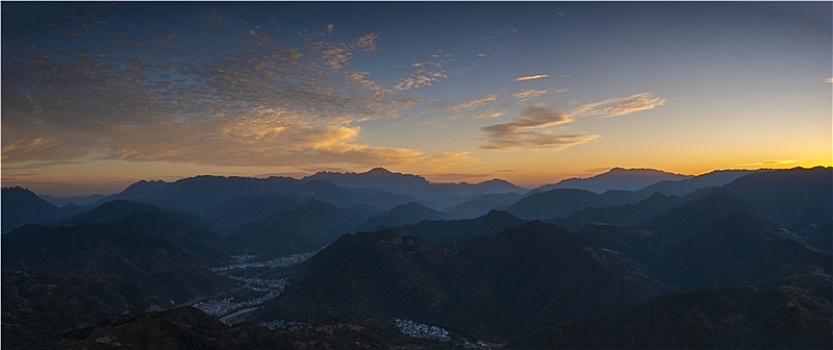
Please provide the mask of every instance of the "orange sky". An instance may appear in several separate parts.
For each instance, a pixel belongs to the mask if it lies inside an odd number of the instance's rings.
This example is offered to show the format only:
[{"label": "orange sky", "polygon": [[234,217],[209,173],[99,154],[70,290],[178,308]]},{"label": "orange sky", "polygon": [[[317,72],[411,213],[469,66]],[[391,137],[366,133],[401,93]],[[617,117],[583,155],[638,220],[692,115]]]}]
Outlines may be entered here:
[{"label": "orange sky", "polygon": [[570,177],[595,175],[614,167],[648,168],[693,175],[713,170],[831,166],[833,155],[833,39],[830,3],[389,3],[120,3],[111,7],[100,4],[3,2],[2,18],[2,186],[22,185],[42,194],[67,195],[117,192],[138,179],[172,180],[202,174],[253,176],[284,175],[298,178],[321,170],[363,172],[378,166],[443,182],[477,182],[499,177],[528,188]]}]

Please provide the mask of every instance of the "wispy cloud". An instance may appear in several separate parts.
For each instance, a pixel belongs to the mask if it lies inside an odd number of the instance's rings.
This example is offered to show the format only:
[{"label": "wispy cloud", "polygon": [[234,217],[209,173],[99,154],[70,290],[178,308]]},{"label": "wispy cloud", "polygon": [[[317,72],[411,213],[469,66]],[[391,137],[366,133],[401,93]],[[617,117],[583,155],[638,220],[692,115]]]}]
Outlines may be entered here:
[{"label": "wispy cloud", "polygon": [[527,131],[519,130],[510,126],[499,127],[493,126],[481,129],[487,133],[487,142],[479,146],[483,149],[509,151],[523,149],[554,151],[559,151],[572,146],[592,141],[600,138],[600,135],[565,134],[559,135],[546,130],[542,131]]},{"label": "wispy cloud", "polygon": [[826,79],[826,83],[830,83],[833,84],[833,77],[830,77]]},{"label": "wispy cloud", "polygon": [[534,80],[552,77],[548,74],[538,74],[534,75],[522,76],[515,78],[515,82]]},{"label": "wispy cloud", "polygon": [[746,167],[766,167],[779,166],[793,164],[797,162],[796,160],[765,160],[767,161],[754,162],[750,163],[738,164],[735,166]]},{"label": "wispy cloud", "polygon": [[648,110],[664,105],[666,99],[653,96],[651,93],[641,93],[625,97],[613,98],[593,103],[585,104],[571,111],[570,115],[574,117],[587,116],[593,116],[612,117],[621,116],[644,110]]},{"label": "wispy cloud", "polygon": [[473,119],[489,119],[498,118],[504,115],[505,115],[506,111],[487,110],[473,115]]},{"label": "wispy cloud", "polygon": [[549,91],[545,89],[526,89],[528,90],[523,90],[513,93],[513,96],[520,100],[524,101],[540,96],[547,94]]},{"label": "wispy cloud", "polygon": [[492,102],[497,101],[499,95],[494,94],[481,98],[458,103],[454,103],[452,100],[448,99],[439,100],[434,102],[434,106],[444,109],[454,110],[454,111],[470,109],[476,107]]},{"label": "wispy cloud", "polygon": [[484,149],[499,150],[532,149],[560,150],[570,146],[590,141],[598,138],[598,135],[557,135],[547,130],[539,130],[548,127],[573,122],[572,118],[566,114],[553,109],[540,106],[525,107],[518,117],[511,122],[482,127],[480,130],[486,134],[485,141],[480,147]]},{"label": "wispy cloud", "polygon": [[554,126],[571,123],[577,118],[591,116],[614,117],[650,109],[663,104],[665,99],[655,97],[648,92],[625,97],[608,99],[582,105],[568,112],[563,112],[540,105],[533,106],[524,108],[518,116],[511,122],[491,125],[479,128],[485,135],[484,142],[480,147],[484,149],[497,150],[506,150],[529,149],[558,151],[571,146],[600,139],[601,135],[565,134],[556,134],[546,128]]}]

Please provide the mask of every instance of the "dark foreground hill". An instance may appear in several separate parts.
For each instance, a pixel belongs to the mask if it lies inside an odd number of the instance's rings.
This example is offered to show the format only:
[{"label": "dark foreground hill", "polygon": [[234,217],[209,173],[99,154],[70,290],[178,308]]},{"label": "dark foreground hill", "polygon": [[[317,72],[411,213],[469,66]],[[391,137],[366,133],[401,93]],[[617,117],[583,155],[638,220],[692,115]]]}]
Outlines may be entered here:
[{"label": "dark foreground hill", "polygon": [[497,235],[507,229],[519,226],[526,222],[504,211],[492,210],[487,214],[474,219],[452,220],[425,220],[413,225],[400,226],[389,228],[392,230],[401,234],[413,236],[430,243],[437,244],[461,244],[474,238],[483,236],[490,237]]},{"label": "dark foreground hill", "polygon": [[587,225],[576,234],[598,248],[609,249],[634,259],[672,288],[680,290],[690,290],[713,286],[746,286],[775,287],[785,284],[798,285],[821,294],[833,294],[831,254],[817,250],[790,236],[783,234],[779,229],[780,221],[743,201],[714,193],[701,199],[688,202],[642,223],[628,227],[620,227],[601,225]]},{"label": "dark foreground hill", "polygon": [[246,245],[263,254],[276,255],[287,255],[295,253],[317,250],[328,244],[367,218],[366,214],[351,209],[339,208],[330,204],[311,199],[291,210],[278,212],[264,219],[232,229],[230,234],[224,237],[229,241]]},{"label": "dark foreground hill", "polygon": [[121,314],[125,310],[146,310],[181,303],[197,295],[210,295],[234,287],[234,282],[210,272],[209,267],[218,261],[195,254],[155,237],[135,234],[121,234],[99,226],[87,225],[52,228],[29,225],[3,235],[2,252],[3,348],[50,346],[44,343],[46,336]]},{"label": "dark foreground hill", "polygon": [[59,335],[60,348],[71,349],[200,349],[204,350],[221,349],[433,349],[445,348],[449,345],[440,342],[410,338],[401,333],[390,324],[369,320],[353,323],[330,324],[309,326],[303,325],[274,330],[248,323],[229,326],[195,309],[186,307],[157,313],[132,313],[85,328]]},{"label": "dark foreground hill", "polygon": [[773,289],[737,288],[709,288],[692,292],[660,297],[609,317],[591,318],[560,324],[553,328],[539,331],[522,341],[523,347],[550,349],[601,349],[624,348],[659,349],[685,348],[704,349],[833,349],[833,324],[830,300],[807,294],[801,289],[785,286]]},{"label": "dark foreground hill", "polygon": [[383,318],[398,317],[453,328],[486,339],[505,340],[520,332],[584,316],[608,314],[664,293],[664,287],[630,262],[583,244],[568,232],[556,226],[538,222],[532,222],[504,232],[493,238],[480,237],[461,246],[435,246],[409,236],[402,236],[390,231],[346,235],[308,261],[295,282],[285,293],[256,312],[255,317],[260,320],[283,319],[301,320],[311,317],[319,322],[340,322],[374,317]]},{"label": "dark foreground hill", "polygon": [[679,205],[684,201],[680,198],[675,196],[668,197],[661,193],[655,193],[649,197],[636,203],[619,206],[595,207],[588,207],[577,211],[564,218],[558,218],[552,219],[553,222],[574,231],[579,229],[588,224],[602,225],[625,226],[642,222],[658,215]]},{"label": "dark foreground hill", "polygon": [[818,248],[829,252],[833,251],[833,242],[831,242],[833,221],[833,167],[817,167],[810,169],[798,168],[786,170],[758,172],[744,176],[718,189],[721,194],[742,200],[785,222],[787,232]]}]

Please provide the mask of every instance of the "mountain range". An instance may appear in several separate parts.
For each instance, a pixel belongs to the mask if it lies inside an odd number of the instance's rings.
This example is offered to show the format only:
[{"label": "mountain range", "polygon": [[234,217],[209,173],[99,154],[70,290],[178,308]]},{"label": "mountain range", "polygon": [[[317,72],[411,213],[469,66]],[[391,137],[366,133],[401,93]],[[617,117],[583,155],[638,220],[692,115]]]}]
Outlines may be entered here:
[{"label": "mountain range", "polygon": [[598,176],[564,182],[576,188],[544,187],[528,191],[498,179],[478,184],[434,184],[419,176],[374,169],[366,173],[320,173],[303,179],[202,176],[170,182],[141,180],[117,194],[83,206],[76,202],[59,207],[26,189],[15,187],[2,189],[2,346],[8,348],[137,348],[152,337],[159,348],[324,347],[349,348],[451,348],[504,346],[518,348],[832,348],[833,264],[833,168],[718,172],[692,177],[645,170],[616,169]]}]

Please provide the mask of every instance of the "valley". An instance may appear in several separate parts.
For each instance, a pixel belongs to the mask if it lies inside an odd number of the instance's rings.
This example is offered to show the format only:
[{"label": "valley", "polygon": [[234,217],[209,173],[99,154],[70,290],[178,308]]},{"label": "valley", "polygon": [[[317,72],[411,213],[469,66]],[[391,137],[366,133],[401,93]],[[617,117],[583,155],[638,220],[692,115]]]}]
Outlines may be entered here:
[{"label": "valley", "polygon": [[[668,193],[613,190],[596,193],[573,188],[535,189],[513,194],[514,203],[491,201],[476,218],[457,210],[463,202],[497,194],[476,191],[477,185],[432,184],[418,177],[375,170],[342,178],[336,173],[299,180],[281,179],[276,187],[270,179],[198,178],[154,185],[154,190],[133,191],[140,182],[118,195],[73,210],[58,208],[23,188],[3,188],[3,217],[32,218],[2,235],[3,348],[63,347],[80,349],[100,340],[117,348],[140,340],[125,329],[148,322],[199,323],[216,333],[208,348],[268,344],[273,347],[358,342],[358,347],[451,348],[540,347],[545,348],[690,347],[823,348],[830,344],[833,285],[830,238],[831,228],[831,168],[795,169],[739,173],[716,186],[692,189],[692,179],[658,180],[647,188],[664,188]],[[205,335],[183,338],[184,329],[152,326],[158,336],[185,347]],[[626,170],[618,169],[599,184],[610,186]],[[593,329],[614,329],[609,338],[591,337]],[[662,327],[652,319],[679,320]],[[675,183],[692,192],[681,197]],[[249,335],[232,341],[239,331]],[[378,182],[391,192],[372,187]]]}]

